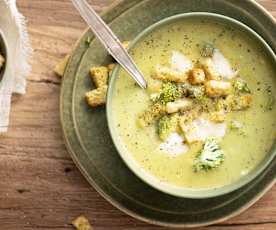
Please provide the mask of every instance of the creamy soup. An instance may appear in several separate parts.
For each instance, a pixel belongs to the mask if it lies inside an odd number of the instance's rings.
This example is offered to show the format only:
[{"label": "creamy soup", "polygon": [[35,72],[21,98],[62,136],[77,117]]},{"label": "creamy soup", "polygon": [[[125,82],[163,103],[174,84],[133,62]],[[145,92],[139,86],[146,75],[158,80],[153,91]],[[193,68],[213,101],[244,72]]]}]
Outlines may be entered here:
[{"label": "creamy soup", "polygon": [[[276,70],[272,62],[259,45],[245,33],[226,25],[210,20],[188,19],[165,26],[151,33],[130,52],[149,83],[149,88],[145,91],[138,87],[132,79],[121,69],[118,80],[116,81],[112,104],[113,118],[118,136],[129,153],[143,169],[163,182],[178,186],[196,189],[211,188],[224,186],[232,183],[246,175],[259,164],[270,150],[275,139],[276,123],[276,107],[273,102],[276,89]],[[169,102],[177,102],[182,105],[171,108],[168,114],[168,105],[163,103],[166,111],[155,120],[141,127],[137,121],[141,116],[155,101],[160,99],[161,84],[167,84],[170,80],[161,81],[161,77],[153,78],[157,68],[165,73],[161,76],[168,77],[170,70],[174,76],[181,72],[186,78],[179,81],[174,79],[172,83],[178,87],[187,81],[190,86],[202,86],[207,93],[209,83],[209,93],[206,97],[213,101],[226,100],[234,89],[238,80],[246,84],[246,88],[241,89],[238,100],[250,99],[244,108],[227,111],[213,111],[211,116],[218,116],[211,119],[208,111],[198,112],[189,124],[170,133],[160,137],[160,129],[158,132],[158,124],[163,116],[171,117],[176,113],[178,118],[187,115],[194,104],[194,99],[185,98],[185,102],[181,102],[183,95],[177,99],[173,98]],[[212,141],[212,138],[216,138],[220,151],[223,151],[223,161],[218,161],[216,165],[195,166],[200,153],[207,147],[206,140]],[[195,76],[205,75],[204,79],[192,79],[188,77],[195,68],[201,70]],[[219,75],[218,79],[210,79],[207,72],[211,73],[210,67]],[[208,59],[212,65],[205,67],[201,62]],[[183,111],[183,103],[192,104]],[[216,88],[216,80],[220,89],[212,88],[212,82]]]}]

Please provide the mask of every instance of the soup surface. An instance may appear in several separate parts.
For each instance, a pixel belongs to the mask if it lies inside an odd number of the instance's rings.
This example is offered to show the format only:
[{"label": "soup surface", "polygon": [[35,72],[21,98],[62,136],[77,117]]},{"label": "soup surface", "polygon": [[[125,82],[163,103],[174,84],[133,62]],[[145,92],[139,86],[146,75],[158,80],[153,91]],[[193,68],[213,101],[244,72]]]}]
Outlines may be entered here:
[{"label": "soup surface", "polygon": [[[247,174],[259,164],[270,150],[275,139],[276,127],[276,109],[272,102],[276,91],[276,68],[258,43],[245,33],[229,26],[212,20],[186,19],[166,26],[151,33],[131,51],[131,54],[142,71],[150,85],[146,91],[140,89],[122,69],[116,82],[112,104],[112,109],[114,125],[121,142],[141,168],[163,182],[178,186],[195,189],[213,188],[231,184]],[[170,136],[172,143],[166,138],[161,139],[158,133],[158,120],[149,125],[142,127],[138,124],[137,119],[152,103],[152,97],[157,95],[150,83],[158,84],[157,80],[153,81],[152,76],[157,66],[170,66],[174,61],[181,66],[180,58],[171,61],[173,55],[182,55],[182,65],[184,60],[190,60],[193,65],[197,65],[202,58],[202,44],[212,44],[218,52],[218,57],[221,53],[232,67],[234,78],[228,81],[234,82],[238,77],[248,84],[248,93],[253,101],[248,108],[227,113],[222,121],[202,125],[199,120],[199,126],[205,126],[205,135],[218,136],[220,149],[224,152],[224,159],[218,166],[210,170],[206,168],[195,170],[195,160],[204,147],[204,140],[187,143],[187,137],[177,140],[181,135],[178,131],[179,137]],[[219,66],[228,65],[221,61]],[[202,119],[204,113],[195,119]],[[226,75],[231,73],[224,69]],[[220,95],[225,99],[225,95]]]}]

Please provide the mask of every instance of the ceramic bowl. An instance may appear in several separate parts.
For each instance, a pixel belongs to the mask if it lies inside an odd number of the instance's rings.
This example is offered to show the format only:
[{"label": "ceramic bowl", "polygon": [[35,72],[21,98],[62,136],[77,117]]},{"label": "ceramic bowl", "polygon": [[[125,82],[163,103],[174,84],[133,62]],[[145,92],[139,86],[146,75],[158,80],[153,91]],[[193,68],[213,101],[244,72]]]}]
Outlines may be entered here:
[{"label": "ceramic bowl", "polygon": [[[107,115],[109,130],[118,152],[123,160],[132,171],[142,180],[154,188],[167,194],[185,198],[193,198],[198,199],[209,198],[223,195],[238,189],[247,184],[263,172],[276,155],[276,148],[273,148],[270,152],[260,164],[246,176],[243,177],[239,180],[229,185],[218,188],[195,190],[171,185],[160,181],[155,177],[144,171],[124,146],[117,134],[116,126],[113,121],[113,112],[111,108],[114,89],[116,84],[116,80],[121,67],[118,66],[114,71],[110,81],[109,89],[107,97]],[[187,13],[174,16],[164,19],[151,26],[137,36],[131,44],[129,48],[130,50],[134,47],[146,36],[152,32],[168,24],[178,21],[196,17],[213,19],[221,21],[221,22],[232,26],[247,33],[259,43],[261,44],[263,48],[270,57],[276,66],[276,57],[273,51],[261,36],[247,26],[236,20],[228,17],[212,13],[202,13],[198,12],[196,13]]]},{"label": "ceramic bowl", "polygon": [[4,35],[0,29],[0,52],[3,57],[4,57],[5,61],[4,66],[1,68],[0,73],[0,82],[3,79],[6,72],[7,60],[8,60],[7,56],[8,58],[7,49],[7,43],[5,38]]}]

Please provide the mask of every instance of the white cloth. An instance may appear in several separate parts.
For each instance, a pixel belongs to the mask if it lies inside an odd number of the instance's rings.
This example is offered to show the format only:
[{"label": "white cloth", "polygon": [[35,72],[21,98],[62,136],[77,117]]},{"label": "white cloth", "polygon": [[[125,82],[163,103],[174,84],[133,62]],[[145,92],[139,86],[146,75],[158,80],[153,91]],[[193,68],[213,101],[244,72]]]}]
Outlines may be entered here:
[{"label": "white cloth", "polygon": [[28,35],[26,27],[26,22],[24,16],[20,14],[16,6],[16,0],[0,0],[0,29],[3,33],[5,37],[8,44],[8,57],[6,69],[6,73],[4,77],[0,83],[0,133],[6,132],[8,128],[11,99],[12,93],[25,94],[26,90],[26,78],[29,74],[31,70],[31,66],[29,62],[30,58],[32,54],[32,49],[30,44]]}]

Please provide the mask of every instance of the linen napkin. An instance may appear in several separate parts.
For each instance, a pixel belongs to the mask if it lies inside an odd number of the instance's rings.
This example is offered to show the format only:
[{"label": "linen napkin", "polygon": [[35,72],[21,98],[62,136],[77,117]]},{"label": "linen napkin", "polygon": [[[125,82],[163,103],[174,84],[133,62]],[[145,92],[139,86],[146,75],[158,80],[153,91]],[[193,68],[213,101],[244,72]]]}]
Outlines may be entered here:
[{"label": "linen napkin", "polygon": [[6,69],[6,73],[4,77],[0,83],[0,133],[6,132],[8,128],[9,121],[9,117],[11,101],[11,97],[13,93],[25,94],[26,90],[26,78],[31,71],[31,66],[29,62],[30,58],[32,54],[32,49],[30,44],[28,35],[26,27],[26,22],[24,17],[18,10],[16,4],[16,0],[0,0],[0,29],[3,33],[5,37],[8,44],[8,58],[7,62],[9,63]]}]

